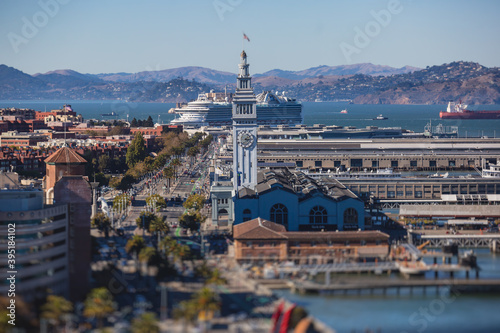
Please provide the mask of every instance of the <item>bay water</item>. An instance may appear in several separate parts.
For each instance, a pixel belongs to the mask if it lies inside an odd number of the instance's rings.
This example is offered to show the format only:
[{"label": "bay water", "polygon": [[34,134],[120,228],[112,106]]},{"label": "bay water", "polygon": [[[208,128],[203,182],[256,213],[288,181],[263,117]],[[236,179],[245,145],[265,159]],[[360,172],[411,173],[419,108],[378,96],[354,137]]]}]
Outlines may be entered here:
[{"label": "bay water", "polygon": [[[317,124],[345,126],[353,126],[359,128],[363,128],[367,126],[390,127],[399,127],[416,132],[423,132],[426,124],[430,123],[434,126],[441,124],[445,126],[457,126],[461,137],[493,137],[500,136],[500,119],[486,120],[443,120],[439,118],[439,112],[446,110],[446,105],[366,105],[350,104],[343,102],[303,102],[303,112],[304,124],[310,125]],[[49,111],[53,109],[59,109],[65,104],[71,104],[74,110],[86,119],[128,119],[145,119],[150,115],[154,122],[169,123],[176,115],[167,113],[170,108],[175,107],[175,103],[137,103],[121,101],[10,101],[0,100],[0,108],[7,107],[32,108],[38,111]],[[469,108],[473,110],[500,110],[500,105],[476,105]],[[383,120],[374,120],[380,113],[389,119]],[[101,116],[115,112],[116,116],[112,117]],[[339,113],[345,109],[348,113]]]}]

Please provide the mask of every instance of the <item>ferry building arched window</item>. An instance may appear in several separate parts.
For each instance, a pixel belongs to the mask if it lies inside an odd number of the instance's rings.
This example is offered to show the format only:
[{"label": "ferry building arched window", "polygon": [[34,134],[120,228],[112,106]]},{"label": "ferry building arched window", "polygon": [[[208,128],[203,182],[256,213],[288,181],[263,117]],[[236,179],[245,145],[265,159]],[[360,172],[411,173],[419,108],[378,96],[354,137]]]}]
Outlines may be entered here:
[{"label": "ferry building arched window", "polygon": [[288,211],[287,207],[280,203],[273,205],[270,210],[270,220],[273,222],[284,225],[287,229],[288,227]]},{"label": "ferry building arched window", "polygon": [[312,224],[327,224],[327,212],[325,208],[321,206],[316,206],[311,209],[311,210],[309,214],[309,223]]},{"label": "ferry building arched window", "polygon": [[344,226],[349,225],[356,225],[357,227],[358,221],[358,212],[353,208],[348,208],[344,213]]}]

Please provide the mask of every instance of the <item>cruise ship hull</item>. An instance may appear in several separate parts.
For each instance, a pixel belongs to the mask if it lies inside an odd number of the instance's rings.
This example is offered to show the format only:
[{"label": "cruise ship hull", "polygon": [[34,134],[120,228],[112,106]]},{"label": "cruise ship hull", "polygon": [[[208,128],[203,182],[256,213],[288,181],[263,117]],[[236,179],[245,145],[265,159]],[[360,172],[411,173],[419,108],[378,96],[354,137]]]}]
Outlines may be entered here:
[{"label": "cruise ship hull", "polygon": [[[232,103],[209,103],[195,109],[190,107],[191,101],[186,108],[176,108],[176,113],[182,116],[171,121],[172,124],[181,124],[185,126],[195,127],[206,126],[232,126]],[[257,117],[257,125],[285,125],[294,126],[302,123],[302,104],[294,102],[287,102],[289,103],[269,104],[262,103],[256,105]]]},{"label": "cruise ship hull", "polygon": [[500,119],[500,110],[494,111],[475,111],[465,110],[461,112],[440,112],[440,118],[443,119]]}]

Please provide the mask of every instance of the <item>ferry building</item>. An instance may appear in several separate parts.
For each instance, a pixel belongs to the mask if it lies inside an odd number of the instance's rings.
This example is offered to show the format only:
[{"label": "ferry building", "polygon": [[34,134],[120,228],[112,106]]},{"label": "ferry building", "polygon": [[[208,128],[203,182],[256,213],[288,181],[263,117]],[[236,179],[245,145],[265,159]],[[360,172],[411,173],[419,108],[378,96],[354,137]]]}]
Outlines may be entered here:
[{"label": "ferry building", "polygon": [[233,179],[232,184],[217,182],[212,186],[212,220],[215,225],[239,224],[259,217],[284,226],[287,231],[315,231],[354,230],[364,229],[364,203],[351,191],[335,180],[314,180],[298,171],[257,169],[257,127],[256,100],[251,82],[246,52],[242,51],[240,60],[236,91],[233,97],[233,109],[232,113],[233,127]]}]

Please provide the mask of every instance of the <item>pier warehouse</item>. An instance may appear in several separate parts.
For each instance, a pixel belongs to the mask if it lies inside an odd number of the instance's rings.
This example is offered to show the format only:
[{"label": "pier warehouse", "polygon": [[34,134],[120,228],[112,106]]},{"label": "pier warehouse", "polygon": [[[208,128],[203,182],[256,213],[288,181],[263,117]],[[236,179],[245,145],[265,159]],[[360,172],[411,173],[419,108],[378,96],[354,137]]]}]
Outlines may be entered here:
[{"label": "pier warehouse", "polygon": [[282,225],[258,218],[233,226],[235,258],[238,262],[292,261],[298,264],[323,264],[353,260],[359,260],[379,258],[383,258],[388,255],[389,247],[388,242],[389,236],[379,231],[319,232],[290,232]]}]

